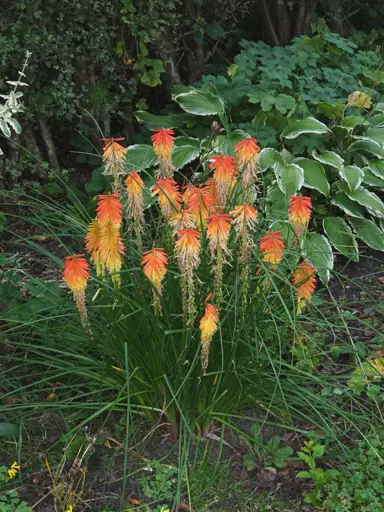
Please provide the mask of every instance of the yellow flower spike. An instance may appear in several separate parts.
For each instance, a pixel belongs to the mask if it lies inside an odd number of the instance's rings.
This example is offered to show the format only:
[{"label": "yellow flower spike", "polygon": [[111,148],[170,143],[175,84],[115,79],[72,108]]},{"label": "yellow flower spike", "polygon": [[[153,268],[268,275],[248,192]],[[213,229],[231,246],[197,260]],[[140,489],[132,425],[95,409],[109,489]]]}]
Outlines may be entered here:
[{"label": "yellow flower spike", "polygon": [[283,250],[285,249],[285,245],[283,241],[283,237],[281,235],[282,230],[275,231],[265,231],[265,235],[261,239],[259,243],[259,248],[263,258],[263,261],[270,265],[270,268],[273,269],[278,265],[283,257]]},{"label": "yellow flower spike", "polygon": [[290,200],[288,208],[289,216],[288,214],[289,220],[294,230],[295,236],[293,247],[297,246],[300,242],[302,238],[303,234],[305,230],[308,225],[310,219],[312,206],[311,198],[306,196],[298,196],[290,196]]},{"label": "yellow flower spike", "polygon": [[182,197],[179,191],[177,183],[170,177],[164,178],[158,178],[154,187],[152,195],[155,196],[157,195],[161,211],[164,217],[167,221],[180,210],[182,199]]},{"label": "yellow flower spike", "polygon": [[90,259],[96,268],[96,274],[100,277],[104,275],[105,265],[101,258],[100,253],[100,244],[102,229],[101,225],[96,218],[89,224],[88,231],[86,237],[86,249],[90,256]]},{"label": "yellow flower spike", "polygon": [[206,299],[205,309],[205,313],[200,322],[201,341],[202,347],[202,366],[204,375],[206,374],[206,370],[208,366],[209,354],[211,341],[218,327],[218,311],[216,307],[211,304],[207,302],[210,298],[211,294]]}]

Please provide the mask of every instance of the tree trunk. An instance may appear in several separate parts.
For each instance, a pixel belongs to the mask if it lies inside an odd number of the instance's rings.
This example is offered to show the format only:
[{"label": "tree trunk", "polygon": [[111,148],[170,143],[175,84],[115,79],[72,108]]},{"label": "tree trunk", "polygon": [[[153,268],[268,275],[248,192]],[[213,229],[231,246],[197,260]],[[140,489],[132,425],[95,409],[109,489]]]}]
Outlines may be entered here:
[{"label": "tree trunk", "polygon": [[284,0],[277,0],[276,11],[279,30],[280,45],[285,46],[289,44],[291,40],[291,30],[290,15],[289,10]]},{"label": "tree trunk", "polygon": [[307,33],[309,23],[315,8],[316,4],[316,0],[298,0],[298,11],[295,25],[294,34],[295,36],[299,36],[303,35]]},{"label": "tree trunk", "polygon": [[38,118],[38,122],[41,132],[42,137],[47,151],[48,162],[51,168],[57,172],[60,177],[60,166],[58,160],[56,151],[50,130],[47,123],[43,118]]},{"label": "tree trunk", "polygon": [[[29,126],[22,132],[22,136],[25,142],[25,146],[29,153],[35,157],[36,161],[41,164],[44,162],[44,158],[34,131],[32,127],[33,126]],[[47,179],[47,172],[46,168],[40,165],[38,171],[39,169],[39,177],[43,179]]]},{"label": "tree trunk", "polygon": [[268,41],[271,45],[278,46],[280,45],[280,41],[276,33],[266,1],[267,0],[260,0],[261,6],[266,27]]}]

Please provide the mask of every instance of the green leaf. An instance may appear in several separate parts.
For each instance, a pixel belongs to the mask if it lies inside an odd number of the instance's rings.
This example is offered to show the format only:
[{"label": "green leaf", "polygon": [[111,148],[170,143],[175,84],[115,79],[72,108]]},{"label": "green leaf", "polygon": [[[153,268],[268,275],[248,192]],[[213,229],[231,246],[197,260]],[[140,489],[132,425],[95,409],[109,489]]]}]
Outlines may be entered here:
[{"label": "green leaf", "polygon": [[255,460],[254,459],[251,455],[247,454],[246,453],[243,457],[243,464],[246,470],[248,471],[252,471],[256,466]]},{"label": "green leaf", "polygon": [[348,216],[359,218],[364,218],[365,215],[364,208],[356,202],[352,200],[342,191],[338,191],[332,201],[333,205],[334,204],[344,211]]},{"label": "green leaf", "polygon": [[95,169],[94,169],[92,173],[92,180],[85,184],[85,189],[87,193],[93,193],[102,191],[106,190],[108,184],[108,180],[106,178],[103,174],[103,168],[99,167]]},{"label": "green leaf", "polygon": [[326,133],[330,131],[327,126],[316,119],[312,117],[307,117],[309,118],[297,120],[291,123],[283,130],[282,134],[282,138],[293,139],[297,137],[302,134],[310,133],[321,134]]},{"label": "green leaf", "polygon": [[347,183],[350,191],[353,192],[359,187],[362,181],[364,176],[364,172],[359,167],[352,165],[346,166],[341,168],[339,172],[340,175]]},{"label": "green leaf", "polygon": [[193,146],[176,146],[172,153],[172,158],[173,164],[176,170],[183,168],[185,165],[199,157],[200,153],[200,149]]},{"label": "green leaf", "polygon": [[296,102],[295,98],[291,96],[284,94],[279,94],[275,99],[275,103],[276,109],[281,113],[285,115],[288,110],[290,110],[295,106]]},{"label": "green leaf", "polygon": [[161,85],[162,81],[161,83],[160,73],[154,69],[150,69],[145,71],[144,72],[142,76],[141,75],[140,81],[144,84],[149,86],[150,87],[156,87],[157,85]]},{"label": "green leaf", "polygon": [[328,241],[324,236],[317,233],[307,232],[303,244],[303,250],[307,259],[310,261],[317,271],[322,282],[323,282],[326,286],[330,278],[330,272],[333,268],[334,260],[332,249]]},{"label": "green leaf", "polygon": [[216,40],[224,36],[225,32],[223,28],[219,23],[215,22],[206,25],[206,30],[208,34],[212,39]]},{"label": "green leaf", "polygon": [[128,148],[126,160],[126,168],[129,173],[132,170],[141,170],[146,169],[152,166],[156,163],[157,159],[152,146],[148,145],[140,144],[129,146]]},{"label": "green leaf", "polygon": [[344,163],[344,160],[336,153],[332,151],[323,151],[322,153],[318,154],[314,151],[313,151],[312,155],[314,159],[324,164],[334,167],[338,169],[341,169]]},{"label": "green leaf", "polygon": [[145,111],[138,111],[134,113],[138,121],[146,125],[150,130],[161,129],[170,129],[174,128],[178,125],[176,116],[157,116]]},{"label": "green leaf", "polygon": [[315,458],[319,458],[323,456],[325,452],[325,446],[323,445],[317,444],[314,449],[313,452],[313,457]]},{"label": "green leaf", "polygon": [[363,179],[364,183],[366,183],[372,186],[379,187],[383,187],[384,189],[384,178],[381,178],[372,172],[370,168],[367,167],[363,169],[364,175]]},{"label": "green leaf", "polygon": [[372,172],[378,177],[384,179],[384,160],[376,159],[372,160],[371,160],[369,165]]},{"label": "green leaf", "polygon": [[253,104],[261,103],[262,110],[266,112],[270,111],[275,103],[275,99],[274,95],[273,95],[268,92],[253,92],[248,95],[249,97],[249,102]]},{"label": "green leaf", "polygon": [[224,110],[224,104],[221,98],[212,94],[203,92],[199,90],[192,90],[188,92],[176,95],[174,99],[181,107],[185,111],[192,114],[204,116],[218,114],[223,114]]},{"label": "green leaf", "polygon": [[312,477],[311,473],[308,471],[300,471],[296,476],[296,478],[307,478],[311,479]]},{"label": "green leaf", "polygon": [[281,191],[285,194],[286,198],[294,194],[301,189],[304,183],[304,172],[302,168],[295,164],[290,164],[286,165],[278,163],[275,163],[274,170],[278,185]]},{"label": "green leaf", "polygon": [[0,422],[0,436],[9,437],[17,437],[19,434],[19,429],[18,425],[12,423],[6,422]]},{"label": "green leaf", "polygon": [[349,227],[344,220],[338,217],[326,217],[323,222],[324,230],[332,244],[341,254],[354,261],[358,261],[359,259],[358,247],[354,236]]},{"label": "green leaf", "polygon": [[379,143],[372,139],[364,138],[360,138],[362,139],[357,140],[350,145],[348,151],[352,152],[356,152],[364,151],[372,154],[380,158],[384,158],[384,150]]},{"label": "green leaf", "polygon": [[270,168],[271,168],[277,163],[283,164],[283,160],[279,152],[273,149],[269,148],[265,148],[260,151],[259,155],[259,159],[258,161],[261,171],[264,171]]},{"label": "green leaf", "polygon": [[297,158],[291,163],[296,163],[303,168],[304,172],[304,185],[309,188],[316,189],[327,197],[329,194],[330,186],[327,180],[325,171],[322,165],[318,162],[310,159],[304,158]]},{"label": "green leaf", "polygon": [[342,187],[343,183],[340,183],[340,187],[347,195],[351,199],[366,207],[370,213],[376,216],[380,217],[384,217],[384,204],[378,196],[374,193],[362,187],[360,187],[356,190],[354,192],[350,192],[347,187]]},{"label": "green leaf", "polygon": [[365,219],[357,219],[355,218],[350,220],[354,230],[359,238],[360,238],[370,247],[377,250],[384,251],[384,234],[376,225],[373,221]]}]

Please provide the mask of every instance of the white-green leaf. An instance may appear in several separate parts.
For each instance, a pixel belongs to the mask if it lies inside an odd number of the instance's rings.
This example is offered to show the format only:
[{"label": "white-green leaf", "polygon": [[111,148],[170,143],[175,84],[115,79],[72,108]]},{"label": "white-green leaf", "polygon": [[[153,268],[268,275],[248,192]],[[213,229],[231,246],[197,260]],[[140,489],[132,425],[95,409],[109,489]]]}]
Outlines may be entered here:
[{"label": "white-green leaf", "polygon": [[273,149],[269,148],[265,148],[260,151],[259,156],[259,160],[258,160],[261,171],[264,171],[270,168],[271,168],[277,163],[283,164],[283,160],[282,157],[279,152]]},{"label": "white-green leaf", "polygon": [[194,160],[199,157],[200,153],[200,147],[196,147],[187,145],[189,146],[175,146],[172,153],[172,161],[175,168],[177,170],[182,168],[190,162]]},{"label": "white-green leaf", "polygon": [[330,271],[333,269],[334,259],[331,246],[328,240],[322,235],[315,233],[307,232],[303,244],[303,250],[306,258],[310,261],[317,271],[322,282],[327,286],[330,276]]},{"label": "white-green leaf", "polygon": [[11,131],[9,127],[5,121],[4,120],[0,120],[0,129],[4,135],[5,137],[10,138],[11,136]]},{"label": "white-green leaf", "polygon": [[370,168],[367,167],[363,169],[364,173],[364,177],[363,179],[364,183],[366,183],[372,186],[383,188],[384,188],[384,179],[379,177],[375,174],[372,172]]},{"label": "white-green leaf", "polygon": [[327,180],[325,171],[322,165],[318,162],[310,159],[304,158],[297,158],[291,163],[296,163],[303,168],[304,172],[304,185],[309,188],[316,189],[327,197],[329,194],[330,186]]},{"label": "white-green leaf", "polygon": [[371,160],[369,164],[372,172],[374,174],[378,177],[384,179],[384,160],[376,159],[372,160]]},{"label": "white-green leaf", "polygon": [[268,214],[269,218],[274,219],[287,219],[288,200],[285,195],[277,185],[273,185],[268,188],[268,197],[267,195],[268,203]]},{"label": "white-green leaf", "polygon": [[310,133],[321,134],[326,133],[330,131],[325,124],[312,117],[309,117],[305,119],[300,119],[292,122],[283,130],[282,134],[282,138],[293,139],[297,137],[302,134]]},{"label": "white-green leaf", "polygon": [[314,159],[322,163],[333,167],[337,169],[341,169],[344,164],[344,161],[342,157],[336,153],[332,151],[323,151],[322,153],[318,154],[314,151],[313,151],[312,155]]},{"label": "white-green leaf", "polygon": [[221,98],[217,96],[197,90],[192,90],[188,92],[176,95],[174,99],[181,107],[185,111],[192,114],[204,116],[218,114],[222,114],[224,111],[224,104]]},{"label": "white-green leaf", "polygon": [[301,189],[304,183],[304,170],[299,166],[295,164],[291,164],[283,165],[285,164],[275,163],[274,170],[278,185],[281,191],[285,194],[287,198],[292,195],[295,195],[297,191]]},{"label": "white-green leaf", "polygon": [[146,169],[152,166],[156,163],[157,159],[152,146],[150,145],[139,144],[137,145],[133,145],[128,147],[126,160],[126,167],[128,171],[135,170],[139,171],[140,170]]},{"label": "white-green leaf", "polygon": [[[369,212],[376,216],[380,217],[384,217],[384,204],[381,200],[375,193],[368,190],[362,187],[360,187],[356,190],[354,192],[350,192],[347,187],[343,187],[343,191],[347,194],[349,198],[367,208]],[[340,186],[342,185],[340,182]]]},{"label": "white-green leaf", "polygon": [[352,165],[346,166],[341,168],[339,172],[340,175],[347,183],[350,191],[353,192],[359,187],[363,179],[364,175],[363,170],[356,166]]},{"label": "white-green leaf", "polygon": [[376,127],[372,128],[369,128],[365,134],[369,139],[373,139],[373,140],[381,145],[383,145],[384,141],[384,128]]},{"label": "white-green leaf", "polygon": [[347,150],[352,152],[359,151],[365,151],[374,155],[380,158],[384,158],[384,149],[379,143],[372,139],[365,138],[361,138],[352,143]]},{"label": "white-green leaf", "polygon": [[352,200],[342,191],[338,191],[332,201],[333,205],[334,204],[344,211],[348,216],[359,218],[364,218],[365,214],[364,208],[358,203]]},{"label": "white-green leaf", "polygon": [[216,140],[217,146],[217,151],[228,155],[234,155],[234,148],[236,144],[247,137],[247,134],[241,130],[234,130],[231,134],[219,135]]},{"label": "white-green leaf", "polygon": [[358,247],[354,236],[349,227],[343,219],[339,217],[326,217],[323,222],[324,230],[332,244],[341,254],[354,261],[358,261],[359,259]]},{"label": "white-green leaf", "polygon": [[373,221],[365,219],[350,219],[352,226],[358,237],[362,239],[367,245],[377,250],[384,251],[384,234],[376,225]]},{"label": "white-green leaf", "polygon": [[20,134],[22,130],[21,126],[17,120],[13,118],[8,118],[6,121],[8,124],[9,125],[14,129],[17,134]]},{"label": "white-green leaf", "polygon": [[138,121],[146,125],[150,130],[161,129],[171,129],[177,127],[177,120],[176,116],[159,116],[151,114],[145,111],[136,111],[135,115]]}]

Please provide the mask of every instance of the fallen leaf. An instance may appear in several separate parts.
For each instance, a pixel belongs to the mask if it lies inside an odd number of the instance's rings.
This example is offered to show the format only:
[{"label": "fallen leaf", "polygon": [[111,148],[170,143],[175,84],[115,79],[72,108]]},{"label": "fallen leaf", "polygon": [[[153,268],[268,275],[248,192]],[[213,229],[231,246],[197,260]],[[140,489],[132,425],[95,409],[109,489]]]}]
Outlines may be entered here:
[{"label": "fallen leaf", "polygon": [[137,499],[133,498],[128,498],[127,502],[133,505],[140,505],[141,501]]}]

